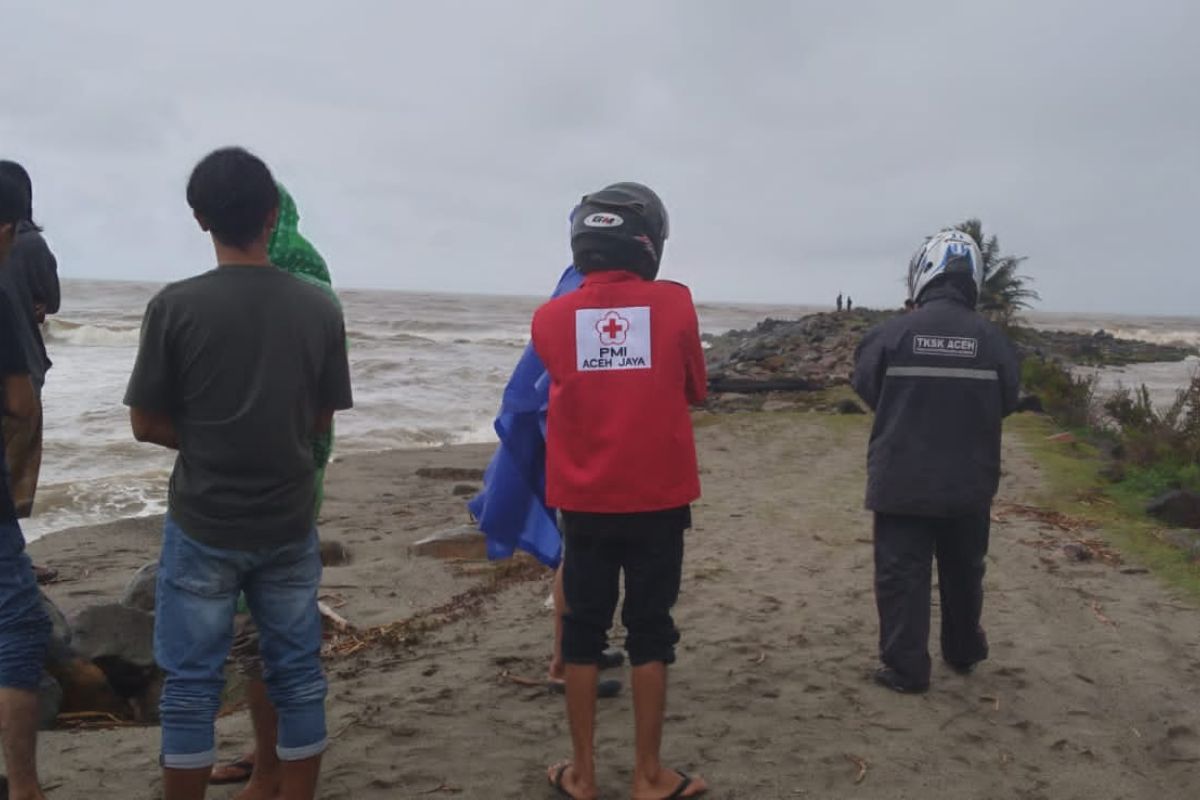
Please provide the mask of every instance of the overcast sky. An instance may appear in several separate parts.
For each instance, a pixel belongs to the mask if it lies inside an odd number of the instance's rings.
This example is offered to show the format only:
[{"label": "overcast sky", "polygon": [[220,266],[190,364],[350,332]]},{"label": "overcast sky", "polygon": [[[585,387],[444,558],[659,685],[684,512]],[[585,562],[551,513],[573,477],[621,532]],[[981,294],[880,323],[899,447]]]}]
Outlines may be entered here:
[{"label": "overcast sky", "polygon": [[907,259],[926,233],[976,215],[1010,252],[1027,255],[1047,310],[1200,313],[1200,272],[1192,232],[1200,223],[1200,2],[1185,0],[1100,3],[1090,0],[809,2],[508,0],[504,2],[321,1],[6,0],[0,7],[0,156],[22,160],[34,175],[37,212],[66,277],[171,280],[204,270],[212,257],[185,204],[184,185],[194,161],[216,146],[241,143],[262,155],[297,197],[304,230],[325,255],[340,286],[543,294],[569,259],[566,213],[582,194],[617,180],[640,180],[658,189],[673,216],[663,275],[689,283],[701,299],[809,303],[830,301],[841,289],[863,304],[898,304]]}]

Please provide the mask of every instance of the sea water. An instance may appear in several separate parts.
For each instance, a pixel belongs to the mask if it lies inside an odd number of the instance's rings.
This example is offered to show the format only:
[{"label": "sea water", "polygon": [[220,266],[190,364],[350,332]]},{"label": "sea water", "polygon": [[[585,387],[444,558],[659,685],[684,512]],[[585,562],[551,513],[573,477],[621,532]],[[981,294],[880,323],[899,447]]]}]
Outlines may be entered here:
[{"label": "sea water", "polygon": [[[339,292],[345,307],[356,408],[337,417],[336,456],[380,450],[495,441],[492,423],[505,382],[528,338],[529,321],[541,298],[348,290]],[[68,527],[164,511],[168,479],[174,455],[162,448],[136,443],[129,432],[128,411],[121,402],[136,352],[142,311],[159,286],[142,283],[63,281],[63,309],[46,324],[46,344],[54,363],[45,388],[45,452],[34,517],[23,525],[29,539]],[[1040,314],[1030,318],[1034,325],[1090,332],[1096,330],[1153,341],[1200,344],[1200,319]],[[822,309],[800,305],[745,305],[701,303],[698,308],[703,332],[716,334],[754,325],[765,317],[793,318]],[[1101,373],[1104,387],[1146,382],[1159,401],[1168,401],[1196,368],[1196,364],[1145,365]]]}]

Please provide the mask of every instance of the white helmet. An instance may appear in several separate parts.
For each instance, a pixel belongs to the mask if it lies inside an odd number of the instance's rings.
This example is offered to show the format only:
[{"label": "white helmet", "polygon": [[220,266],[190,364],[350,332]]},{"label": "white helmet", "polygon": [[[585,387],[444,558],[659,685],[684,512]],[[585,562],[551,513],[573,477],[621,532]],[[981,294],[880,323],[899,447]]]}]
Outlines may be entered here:
[{"label": "white helmet", "polygon": [[970,234],[949,228],[940,232],[929,238],[915,253],[909,265],[908,278],[909,298],[918,302],[923,291],[939,276],[954,274],[969,275],[974,283],[977,294],[981,291],[983,280],[983,260],[978,245]]}]

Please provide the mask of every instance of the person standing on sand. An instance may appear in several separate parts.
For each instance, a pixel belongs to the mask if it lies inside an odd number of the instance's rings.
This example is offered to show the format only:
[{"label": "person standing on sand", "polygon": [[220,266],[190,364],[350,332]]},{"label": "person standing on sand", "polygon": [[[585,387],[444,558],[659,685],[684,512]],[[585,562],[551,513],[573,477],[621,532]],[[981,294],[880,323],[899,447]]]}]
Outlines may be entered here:
[{"label": "person standing on sand", "polygon": [[322,566],[313,514],[316,496],[312,437],[331,428],[333,413],[352,406],[343,316],[324,291],[272,266],[267,246],[279,215],[279,193],[267,165],[243,149],[229,148],[212,152],[196,166],[188,183],[187,200],[201,229],[212,236],[218,268],[164,288],[147,306],[138,353],[126,397],[135,439],[179,450],[172,481],[157,585],[154,656],[167,675],[160,707],[165,800],[198,800],[204,796],[216,754],[214,731],[239,594],[243,593],[259,632],[268,693],[279,720],[276,752],[282,764],[280,798],[307,800],[315,795],[321,756],[327,744],[324,703],[327,686],[320,664],[321,622],[317,599]]},{"label": "person standing on sand", "polygon": [[[49,619],[43,607],[6,474],[0,474],[0,737],[7,774],[7,797],[13,800],[45,800],[38,784],[36,765],[36,741],[39,719],[38,690],[51,628]],[[7,292],[0,287],[0,379],[3,419],[30,419],[37,411],[37,400],[25,354],[19,320]],[[28,195],[19,182],[0,172],[0,263],[8,256],[22,223],[27,219]],[[0,451],[0,472],[6,473],[3,455]]]},{"label": "person standing on sand", "polygon": [[34,388],[38,406],[28,419],[5,418],[3,424],[7,463],[12,494],[18,517],[23,519],[31,516],[40,472],[43,444],[43,419],[41,398],[47,372],[52,365],[47,353],[40,326],[47,316],[59,312],[61,296],[56,260],[41,234],[41,228],[33,221],[32,208],[33,187],[28,172],[15,161],[0,160],[0,174],[21,186],[29,199],[22,219],[17,227],[15,243],[7,260],[0,260],[0,286],[9,294],[19,339]]},{"label": "person standing on sand", "polygon": [[551,377],[547,432],[547,504],[562,511],[565,536],[563,579],[566,606],[562,646],[574,759],[549,768],[548,781],[565,797],[587,800],[597,797],[594,744],[598,666],[618,599],[621,572],[625,577],[624,620],[632,672],[636,729],[633,795],[637,800],[699,796],[708,789],[704,781],[663,767],[660,760],[668,665],[674,662],[678,634],[670,613],[680,589],[684,531],[691,526],[690,504],[701,495],[689,406],[706,398],[706,371],[697,318],[689,291],[683,285],[655,280],[669,229],[667,211],[653,190],[636,183],[617,183],[583,199],[573,218],[571,240],[575,266],[585,275],[581,288],[541,306],[532,320],[533,345]]},{"label": "person standing on sand", "polygon": [[932,558],[937,559],[941,605],[941,653],[948,666],[965,675],[988,656],[987,638],[981,625],[984,575],[993,500],[999,486],[1002,419],[1014,411],[1018,399],[1019,361],[1006,335],[975,310],[982,282],[982,256],[973,238],[958,231],[943,231],[930,238],[912,257],[907,283],[916,308],[871,330],[858,349],[853,383],[858,395],[877,413],[870,441],[866,507],[874,513],[875,585],[880,627],[880,667],[874,676],[877,683],[901,693],[924,692],[930,685],[931,662],[928,650]]},{"label": "person standing on sand", "polygon": [[[278,717],[271,703],[263,676],[258,630],[241,597],[236,625],[237,629],[231,649],[233,666],[246,680],[246,696],[255,738],[254,750],[231,763],[214,769],[209,780],[214,786],[250,781],[234,800],[269,800],[276,797],[280,789],[282,765],[275,751],[278,732]],[[340,301],[332,287],[332,280],[327,264],[315,247],[299,231],[300,214],[294,199],[282,183],[276,183],[279,194],[279,215],[268,245],[268,255],[272,264],[282,270],[321,289],[340,307]],[[332,421],[329,429],[315,433],[312,442],[313,458],[316,468],[313,522],[317,523],[323,502],[325,472],[333,447],[334,435]]]}]

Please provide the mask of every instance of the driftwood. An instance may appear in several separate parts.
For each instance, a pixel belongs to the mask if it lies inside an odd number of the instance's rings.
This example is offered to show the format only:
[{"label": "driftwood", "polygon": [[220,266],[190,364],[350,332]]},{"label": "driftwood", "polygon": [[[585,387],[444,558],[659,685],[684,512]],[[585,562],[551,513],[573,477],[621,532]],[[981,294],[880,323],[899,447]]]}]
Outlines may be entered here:
[{"label": "driftwood", "polygon": [[323,601],[318,601],[318,608],[322,617],[329,621],[333,628],[339,632],[345,632],[352,630],[353,626],[343,617],[334,611],[328,604]]}]

